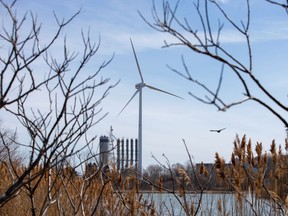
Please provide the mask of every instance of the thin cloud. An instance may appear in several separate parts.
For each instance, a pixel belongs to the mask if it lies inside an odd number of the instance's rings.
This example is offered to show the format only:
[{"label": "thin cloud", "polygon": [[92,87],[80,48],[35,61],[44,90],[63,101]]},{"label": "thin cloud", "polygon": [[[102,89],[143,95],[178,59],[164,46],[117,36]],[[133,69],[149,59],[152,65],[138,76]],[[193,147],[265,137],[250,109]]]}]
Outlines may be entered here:
[{"label": "thin cloud", "polygon": [[227,4],[229,1],[230,0],[216,0],[217,3]]},{"label": "thin cloud", "polygon": [[[179,42],[175,37],[168,34],[169,33],[164,34],[159,32],[151,31],[145,31],[141,32],[130,29],[126,29],[127,31],[123,32],[105,31],[101,35],[104,40],[102,45],[105,47],[104,51],[109,53],[114,52],[118,54],[125,54],[130,52],[130,45],[129,38],[132,38],[138,52],[144,51],[150,49],[160,49],[164,45],[164,41],[167,41],[167,43],[175,43]],[[263,24],[255,28],[251,28],[250,34],[250,39],[252,43],[264,42],[282,40],[288,40],[288,32],[287,23],[279,21],[275,21],[274,23],[269,24]],[[245,43],[246,39],[240,32],[232,29],[225,29],[221,32],[220,39],[220,43],[224,44],[241,43]],[[187,32],[180,33],[187,38],[193,43],[197,43],[193,37]],[[198,36],[204,38],[204,33],[198,30]],[[213,34],[216,39],[217,32],[216,30]]]}]

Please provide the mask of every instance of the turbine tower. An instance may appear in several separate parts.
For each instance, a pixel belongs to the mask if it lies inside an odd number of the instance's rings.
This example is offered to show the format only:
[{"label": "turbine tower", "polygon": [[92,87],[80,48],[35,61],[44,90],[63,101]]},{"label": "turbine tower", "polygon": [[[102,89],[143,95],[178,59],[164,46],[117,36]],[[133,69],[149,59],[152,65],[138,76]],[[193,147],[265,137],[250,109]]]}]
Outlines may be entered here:
[{"label": "turbine tower", "polygon": [[130,40],[134,55],[138,70],[140,76],[141,82],[135,85],[136,91],[117,116],[119,116],[132,100],[139,92],[139,113],[138,132],[138,152],[137,156],[138,156],[137,170],[140,175],[142,174],[142,89],[145,87],[150,88],[150,89],[164,93],[178,98],[183,99],[183,98],[171,93],[152,86],[145,83],[140,68],[138,60],[136,54],[133,44],[131,37]]}]

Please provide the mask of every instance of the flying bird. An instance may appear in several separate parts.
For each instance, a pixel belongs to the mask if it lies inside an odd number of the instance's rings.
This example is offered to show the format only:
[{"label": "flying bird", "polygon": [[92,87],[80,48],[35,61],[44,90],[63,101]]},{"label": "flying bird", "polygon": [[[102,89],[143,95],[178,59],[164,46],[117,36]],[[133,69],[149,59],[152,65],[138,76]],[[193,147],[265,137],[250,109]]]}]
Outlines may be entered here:
[{"label": "flying bird", "polygon": [[220,133],[221,131],[227,129],[225,128],[221,128],[223,129],[211,130],[209,131],[211,132],[215,132]]}]

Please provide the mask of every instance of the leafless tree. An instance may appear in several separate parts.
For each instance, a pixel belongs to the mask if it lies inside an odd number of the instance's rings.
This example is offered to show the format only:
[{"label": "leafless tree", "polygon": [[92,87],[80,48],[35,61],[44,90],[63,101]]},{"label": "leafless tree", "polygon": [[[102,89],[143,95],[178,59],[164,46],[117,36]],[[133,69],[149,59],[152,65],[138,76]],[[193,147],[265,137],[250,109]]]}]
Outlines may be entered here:
[{"label": "leafless tree", "polygon": [[[88,63],[94,61],[101,42],[96,43],[92,42],[89,33],[81,32],[83,51],[70,52],[66,38],[61,36],[65,27],[70,24],[79,15],[80,11],[75,12],[69,19],[59,19],[55,13],[55,32],[48,42],[43,43],[41,36],[42,28],[33,12],[28,12],[22,17],[16,13],[17,1],[0,1],[0,6],[5,10],[2,15],[5,20],[0,31],[1,47],[0,65],[1,69],[0,78],[0,108],[2,115],[10,116],[16,120],[26,135],[15,143],[28,153],[23,169],[18,167],[12,163],[7,167],[10,177],[10,184],[0,195],[0,207],[16,196],[24,188],[31,198],[31,214],[36,215],[33,194],[37,188],[47,172],[51,174],[50,170],[54,169],[58,170],[63,169],[72,157],[79,156],[81,152],[87,148],[91,149],[96,137],[94,126],[107,115],[100,106],[101,102],[108,94],[110,89],[116,85],[108,85],[109,79],[101,76],[101,71],[111,62],[112,58],[99,64],[93,71],[85,69]],[[52,199],[49,188],[54,183],[50,181],[48,189],[48,198],[42,209],[53,202],[57,201],[57,197]],[[54,46],[63,40],[61,51]],[[8,146],[8,140],[2,139],[4,146]],[[73,168],[81,165],[76,163]],[[85,163],[82,159],[79,163]]]},{"label": "leafless tree", "polygon": [[[192,97],[204,103],[216,106],[218,110],[223,111],[248,101],[253,101],[265,108],[284,124],[287,131],[288,127],[288,121],[287,116],[288,106],[286,102],[281,100],[276,94],[269,90],[257,76],[254,70],[253,63],[254,59],[252,45],[252,41],[250,37],[251,19],[251,1],[247,0],[243,0],[242,6],[246,8],[244,17],[237,19],[227,11],[225,10],[225,6],[222,1],[212,0],[195,0],[193,3],[195,8],[191,7],[190,17],[177,13],[181,4],[180,0],[175,4],[170,1],[164,0],[160,9],[154,2],[152,10],[153,22],[140,14],[147,24],[159,32],[167,33],[177,40],[174,42],[165,42],[164,47],[172,47],[179,46],[188,48],[193,52],[200,55],[205,56],[222,64],[222,69],[220,72],[219,78],[215,89],[202,81],[198,81],[190,71],[186,61],[182,56],[182,61],[184,68],[183,70],[176,69],[169,66],[171,70],[183,77],[202,89],[206,95],[202,96],[189,92]],[[235,96],[233,101],[226,98],[223,92],[223,82],[224,70],[233,73],[242,86],[243,97],[237,99]],[[223,32],[226,26],[231,26],[233,29],[245,42],[243,46],[245,50],[244,56],[237,56],[237,50],[229,49],[223,42]],[[283,0],[276,1],[266,0],[261,3],[271,7],[279,7],[280,11],[283,9],[287,11],[288,6],[287,1]],[[209,75],[216,74],[212,70]]]}]

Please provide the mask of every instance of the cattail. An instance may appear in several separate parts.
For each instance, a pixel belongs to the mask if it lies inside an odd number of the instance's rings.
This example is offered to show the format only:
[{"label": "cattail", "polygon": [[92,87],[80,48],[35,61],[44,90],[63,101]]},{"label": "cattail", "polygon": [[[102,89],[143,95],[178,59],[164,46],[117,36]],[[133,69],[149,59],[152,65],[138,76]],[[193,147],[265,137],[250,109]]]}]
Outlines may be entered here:
[{"label": "cattail", "polygon": [[241,150],[244,150],[245,152],[246,142],[246,136],[245,134],[242,138],[241,143]]},{"label": "cattail", "polygon": [[239,157],[241,157],[241,151],[239,147],[240,140],[237,134],[236,138],[233,143],[234,145],[234,150],[233,151],[235,154],[236,155]]},{"label": "cattail", "polygon": [[178,168],[178,171],[181,176],[183,179],[186,185],[186,186],[191,183],[191,182],[190,178],[185,170],[181,168]]},{"label": "cattail", "polygon": [[236,166],[236,162],[235,155],[233,152],[231,155],[231,162],[233,166]]},{"label": "cattail", "polygon": [[199,172],[202,176],[202,174],[206,176],[207,177],[209,173],[208,172],[208,171],[203,162],[201,162],[199,170]]},{"label": "cattail", "polygon": [[262,143],[258,143],[258,141],[255,148],[256,154],[257,152],[258,166],[262,165],[261,164],[261,160],[262,150]]},{"label": "cattail", "polygon": [[267,165],[268,161],[268,156],[266,152],[264,155],[264,165]]},{"label": "cattail", "polygon": [[217,173],[217,176],[219,180],[221,180],[225,179],[225,173],[224,171],[225,163],[224,159],[220,157],[218,153],[216,151],[215,156],[215,165]]},{"label": "cattail", "polygon": [[276,147],[275,140],[273,140],[271,146],[270,145],[270,150],[271,154],[276,154]]},{"label": "cattail", "polygon": [[271,145],[270,148],[270,152],[271,152],[274,164],[276,164],[277,160],[276,146],[275,141],[276,140],[273,140]]},{"label": "cattail", "polygon": [[253,154],[252,149],[251,145],[252,147],[251,139],[249,139],[247,146],[247,157],[249,165],[252,165],[254,168],[255,163],[254,165],[254,158]]},{"label": "cattail", "polygon": [[224,165],[223,161],[224,163],[224,161],[219,155],[216,151],[215,156],[215,161],[216,169],[223,169]]},{"label": "cattail", "polygon": [[262,152],[262,143],[260,142],[261,143],[257,142],[255,150],[256,150],[257,156],[261,156]]},{"label": "cattail", "polygon": [[282,157],[283,153],[282,154],[282,149],[281,145],[279,145],[278,152],[278,156],[281,157]]}]

